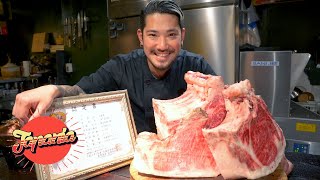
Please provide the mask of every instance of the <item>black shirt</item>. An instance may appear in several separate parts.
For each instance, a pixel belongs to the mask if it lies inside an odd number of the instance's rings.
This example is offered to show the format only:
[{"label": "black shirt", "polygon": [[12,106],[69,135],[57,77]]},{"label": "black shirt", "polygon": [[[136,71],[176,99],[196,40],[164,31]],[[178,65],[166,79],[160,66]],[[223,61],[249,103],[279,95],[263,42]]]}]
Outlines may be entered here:
[{"label": "black shirt", "polygon": [[156,132],[156,128],[155,123],[152,104],[152,98],[161,99],[171,99],[179,96],[186,90],[187,85],[184,79],[184,74],[189,70],[202,73],[215,75],[215,73],[203,57],[185,50],[181,50],[177,58],[172,65],[170,70],[165,77],[161,79],[157,79],[153,76],[148,67],[146,55],[142,49],[138,49],[126,54],[121,54],[114,57],[104,64],[94,73],[81,79],[77,84],[81,88],[87,93],[94,93],[127,89],[136,126],[138,133],[143,131]]}]

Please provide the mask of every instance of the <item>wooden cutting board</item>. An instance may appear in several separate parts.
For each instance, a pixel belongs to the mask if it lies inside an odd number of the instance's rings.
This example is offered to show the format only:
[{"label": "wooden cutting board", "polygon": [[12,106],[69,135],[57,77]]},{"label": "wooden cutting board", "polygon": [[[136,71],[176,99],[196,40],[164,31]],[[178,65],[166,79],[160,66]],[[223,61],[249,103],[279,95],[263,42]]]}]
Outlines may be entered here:
[{"label": "wooden cutting board", "polygon": [[[130,165],[130,169],[129,169],[131,177],[130,179],[133,180],[175,180],[173,179],[182,180],[182,179],[185,180],[207,180],[223,180],[225,179],[221,176],[219,176],[215,178],[176,178],[162,177],[144,174],[137,171],[134,166],[132,162]],[[288,179],[287,176],[283,170],[282,167],[278,166],[278,167],[273,173],[269,175],[258,179],[259,180],[286,180]]]}]

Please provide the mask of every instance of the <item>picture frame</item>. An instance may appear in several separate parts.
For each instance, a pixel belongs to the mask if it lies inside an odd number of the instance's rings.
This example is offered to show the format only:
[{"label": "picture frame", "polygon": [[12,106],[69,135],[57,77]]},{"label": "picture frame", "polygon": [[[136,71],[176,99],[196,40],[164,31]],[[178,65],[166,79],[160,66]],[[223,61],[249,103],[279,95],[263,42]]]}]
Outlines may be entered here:
[{"label": "picture frame", "polygon": [[90,94],[85,94],[76,96],[59,98],[55,99],[49,109],[47,110],[46,115],[58,118],[65,123],[69,130],[75,131],[78,139],[76,143],[72,145],[67,155],[60,161],[56,163],[47,165],[35,164],[37,180],[50,180],[73,179],[87,179],[130,164],[134,155],[134,149],[137,133],[128,96],[127,90],[119,90],[110,92]]}]

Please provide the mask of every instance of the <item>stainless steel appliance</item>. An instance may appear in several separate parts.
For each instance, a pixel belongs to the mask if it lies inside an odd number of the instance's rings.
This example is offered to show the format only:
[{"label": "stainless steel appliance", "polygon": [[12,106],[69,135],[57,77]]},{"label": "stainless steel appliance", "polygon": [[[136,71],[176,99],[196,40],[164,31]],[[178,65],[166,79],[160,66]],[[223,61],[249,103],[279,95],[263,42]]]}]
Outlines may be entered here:
[{"label": "stainless steel appliance", "polygon": [[288,117],[289,113],[290,99],[290,90],[291,59],[292,51],[250,51],[246,52],[240,52],[240,80],[249,79],[252,85],[255,90],[256,94],[261,95],[268,107],[273,116]]},{"label": "stainless steel appliance", "polygon": [[[226,83],[230,84],[236,82],[238,73],[236,71],[239,65],[238,20],[238,0],[175,0],[180,5],[184,12],[185,18],[186,35],[183,48],[190,51],[203,55],[218,75],[221,75]],[[136,33],[139,26],[139,15],[144,6],[151,0],[108,0],[109,32],[109,57],[121,53],[126,53],[136,48],[139,48],[139,44]]]},{"label": "stainless steel appliance", "polygon": [[301,73],[310,57],[310,54],[306,53],[295,53],[291,51],[248,51],[244,52],[240,52],[240,68],[239,73],[240,80],[249,79],[257,94],[261,96],[265,101],[271,113],[283,131],[287,142],[286,151],[291,152],[297,152],[320,155],[320,115],[313,112],[290,100],[290,94],[294,86],[297,78]]}]

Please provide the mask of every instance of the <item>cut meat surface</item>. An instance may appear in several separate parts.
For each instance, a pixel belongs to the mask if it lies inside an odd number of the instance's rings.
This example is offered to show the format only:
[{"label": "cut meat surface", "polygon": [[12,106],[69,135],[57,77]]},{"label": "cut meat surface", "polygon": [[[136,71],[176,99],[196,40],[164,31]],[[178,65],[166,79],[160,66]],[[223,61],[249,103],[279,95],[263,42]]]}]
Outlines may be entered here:
[{"label": "cut meat surface", "polygon": [[218,76],[205,75],[201,73],[197,72],[193,72],[189,71],[189,72],[185,74],[185,80],[187,83],[187,90],[179,97],[174,99],[168,100],[161,100],[153,99],[153,105],[154,111],[155,121],[157,128],[157,133],[160,139],[163,139],[174,133],[181,120],[192,111],[197,108],[209,110],[214,108],[208,106],[214,106],[218,105],[214,102],[220,99],[216,97],[220,95],[221,101],[220,103],[224,103],[222,97],[222,91],[224,88],[224,83],[222,77]]},{"label": "cut meat surface", "polygon": [[234,84],[230,86],[223,91],[227,113],[223,122],[218,126],[214,128],[207,128],[203,129],[203,132],[222,176],[227,179],[241,178],[243,177],[253,179],[268,175],[274,171],[284,156],[285,140],[281,129],[273,119],[268,111],[265,102],[258,96],[254,95],[254,92],[248,80],[247,80]]},{"label": "cut meat surface", "polygon": [[137,141],[136,152],[134,158],[134,165],[137,170],[142,173],[160,176],[175,177],[214,177],[220,174],[216,167],[215,162],[206,142],[202,133],[202,128],[207,120],[207,115],[201,108],[197,108],[181,121],[181,125],[176,129],[176,133],[165,139],[159,139],[157,135],[153,133],[145,132],[140,133]]},{"label": "cut meat surface", "polygon": [[[220,174],[216,167],[215,162],[202,132],[202,128],[206,126],[215,126],[222,122],[226,113],[222,92],[224,85],[222,78],[218,76],[212,76],[206,75],[196,72],[189,72],[185,75],[185,79],[188,83],[187,90],[183,95],[177,98],[169,100],[153,100],[153,105],[155,113],[155,117],[158,133],[156,134],[145,132],[139,134],[137,140],[136,152],[134,158],[135,166],[139,172],[161,176],[176,177],[214,177]],[[209,124],[207,124],[209,118],[216,118]],[[207,112],[217,112],[211,113],[209,117]]]},{"label": "cut meat surface", "polygon": [[285,141],[282,131],[278,125],[273,119],[261,97],[256,95],[248,80],[243,81],[230,85],[224,85],[222,78],[218,76],[205,75],[198,72],[189,72],[185,74],[185,79],[187,83],[187,89],[185,93],[179,97],[169,100],[153,100],[155,118],[158,134],[143,132],[138,135],[134,160],[134,165],[137,170],[142,173],[170,177],[215,177],[221,174],[225,179],[244,178],[254,179],[265,176],[273,172],[284,157]]}]

